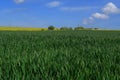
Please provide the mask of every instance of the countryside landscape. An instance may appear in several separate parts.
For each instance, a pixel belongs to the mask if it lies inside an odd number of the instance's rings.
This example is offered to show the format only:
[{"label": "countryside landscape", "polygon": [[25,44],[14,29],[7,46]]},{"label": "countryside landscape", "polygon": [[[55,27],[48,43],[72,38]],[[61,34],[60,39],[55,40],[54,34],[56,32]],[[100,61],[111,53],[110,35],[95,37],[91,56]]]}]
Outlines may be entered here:
[{"label": "countryside landscape", "polygon": [[[81,2],[77,0],[73,1],[65,0],[67,1],[61,0],[56,1],[52,0],[11,0],[10,2],[5,1],[1,2],[4,3],[0,5],[0,34],[0,80],[120,80],[120,28],[119,24],[120,16],[120,9],[119,0],[109,2],[109,0],[103,1],[105,0],[100,0],[92,2],[86,0],[81,0]],[[8,10],[3,10],[8,4],[10,5]],[[38,6],[42,11],[35,11]],[[79,20],[78,17],[78,13],[81,13],[81,15]],[[40,21],[36,22],[39,17]],[[96,5],[98,7],[92,7]],[[71,7],[65,7],[69,5]],[[30,10],[32,9],[32,12],[28,11]],[[34,14],[35,16],[29,16]],[[87,18],[82,19],[85,16]],[[95,12],[98,10],[100,12]],[[41,13],[39,15],[36,13]],[[85,13],[89,13],[88,15]],[[44,12],[49,11],[46,13]],[[101,10],[102,7],[102,12]]]}]

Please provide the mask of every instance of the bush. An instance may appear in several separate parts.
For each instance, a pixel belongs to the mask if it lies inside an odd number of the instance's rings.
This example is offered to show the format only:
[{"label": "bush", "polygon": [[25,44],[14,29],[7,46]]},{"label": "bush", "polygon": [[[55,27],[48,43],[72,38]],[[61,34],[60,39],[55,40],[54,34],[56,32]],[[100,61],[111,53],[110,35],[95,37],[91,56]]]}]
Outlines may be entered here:
[{"label": "bush", "polygon": [[45,31],[45,29],[41,29],[41,31]]},{"label": "bush", "polygon": [[94,28],[94,30],[99,30],[99,28]]},{"label": "bush", "polygon": [[61,27],[60,30],[74,30],[71,28],[65,27]]},{"label": "bush", "polygon": [[81,30],[85,29],[85,28],[81,26],[82,27],[76,27],[75,30]]}]

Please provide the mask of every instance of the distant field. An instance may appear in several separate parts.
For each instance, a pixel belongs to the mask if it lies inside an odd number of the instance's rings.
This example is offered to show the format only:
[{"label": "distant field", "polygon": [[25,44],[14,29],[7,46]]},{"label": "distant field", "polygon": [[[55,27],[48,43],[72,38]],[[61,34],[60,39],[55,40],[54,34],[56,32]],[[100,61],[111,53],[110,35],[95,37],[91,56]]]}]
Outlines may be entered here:
[{"label": "distant field", "polygon": [[21,27],[0,27],[0,31],[41,31],[45,30],[44,31],[49,29],[46,28],[31,28],[27,27],[29,28]]},{"label": "distant field", "polygon": [[29,31],[0,31],[0,80],[120,80],[120,31],[84,31],[79,31]]}]

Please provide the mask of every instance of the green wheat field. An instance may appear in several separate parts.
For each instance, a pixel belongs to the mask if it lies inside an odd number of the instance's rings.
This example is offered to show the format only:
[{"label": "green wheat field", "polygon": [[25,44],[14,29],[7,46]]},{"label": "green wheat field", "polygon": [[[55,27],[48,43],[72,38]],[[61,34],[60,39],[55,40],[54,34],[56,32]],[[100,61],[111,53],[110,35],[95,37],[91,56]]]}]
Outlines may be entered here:
[{"label": "green wheat field", "polygon": [[67,31],[0,31],[0,80],[120,80],[120,31],[100,31],[84,30],[76,31],[69,30]]}]

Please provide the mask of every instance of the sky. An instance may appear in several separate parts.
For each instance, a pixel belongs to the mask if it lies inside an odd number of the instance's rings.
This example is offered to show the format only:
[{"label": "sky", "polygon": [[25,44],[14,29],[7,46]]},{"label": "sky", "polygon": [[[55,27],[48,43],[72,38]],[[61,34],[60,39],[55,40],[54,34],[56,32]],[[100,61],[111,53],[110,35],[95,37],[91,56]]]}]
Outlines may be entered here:
[{"label": "sky", "polygon": [[72,27],[83,26],[93,28],[95,27],[105,29],[120,29],[120,0],[1,0],[0,5],[0,26],[13,26],[32,27],[48,27],[49,25],[53,25],[59,28],[60,27],[66,26],[67,27]]}]

